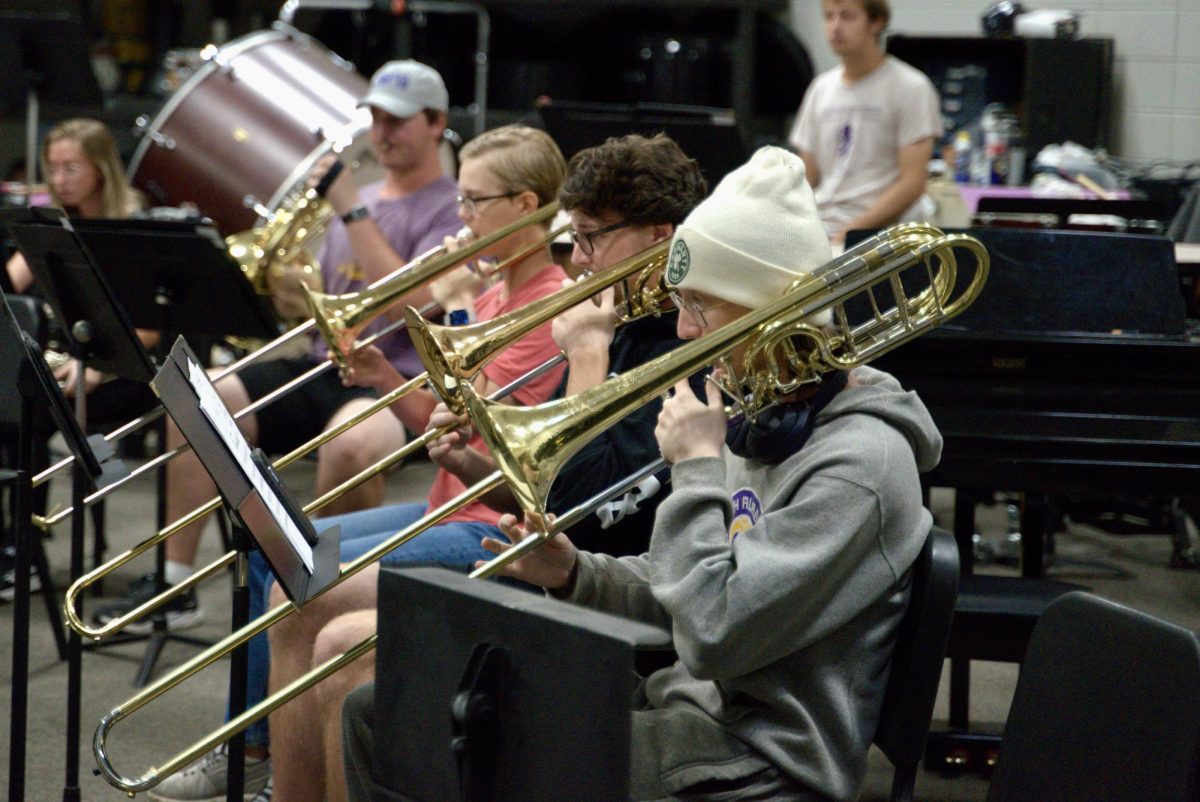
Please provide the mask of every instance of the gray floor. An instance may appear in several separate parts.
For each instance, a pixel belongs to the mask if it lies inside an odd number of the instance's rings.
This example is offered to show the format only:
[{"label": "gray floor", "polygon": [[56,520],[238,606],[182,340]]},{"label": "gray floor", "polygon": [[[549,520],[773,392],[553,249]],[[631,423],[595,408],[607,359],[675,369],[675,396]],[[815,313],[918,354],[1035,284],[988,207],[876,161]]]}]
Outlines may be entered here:
[{"label": "gray floor", "polygon": [[[1090,586],[1099,594],[1195,629],[1200,628],[1200,572],[1168,571],[1169,540],[1162,536],[1114,537],[1083,526],[1075,526],[1058,540],[1059,553],[1075,562],[1076,568],[1055,570],[1054,576]],[[222,660],[161,698],[150,703],[114,728],[106,746],[113,765],[125,777],[138,777],[198,739],[222,721],[228,661]],[[27,783],[27,800],[61,800],[64,774],[66,666],[58,660],[43,607],[35,600],[32,625]],[[92,735],[103,714],[135,694],[131,683],[143,653],[143,644],[135,644],[89,652],[84,659],[84,680],[81,796],[82,800],[118,800],[124,795],[93,775]],[[153,484],[145,483],[122,490],[110,500],[107,518],[112,554],[138,543],[153,532]],[[974,663],[972,677],[972,719],[981,722],[1003,722],[1016,679],[1016,665]],[[980,800],[986,797],[987,781],[973,776],[950,778],[923,771],[916,786],[919,800]],[[228,632],[229,581],[222,577],[207,584],[199,592],[208,621],[186,634],[215,639]],[[389,496],[396,500],[424,497],[432,474],[426,462],[403,467],[389,478]],[[887,799],[891,773],[881,755],[873,754],[862,800]],[[69,530],[64,525],[47,545],[59,584],[65,581]],[[170,642],[159,660],[157,677],[198,652],[194,646]],[[980,509],[981,528],[989,539],[998,540],[1006,525],[1002,507]],[[301,463],[284,476],[302,499],[308,498],[312,466]],[[0,663],[0,692],[6,736],[11,696],[11,659]],[[152,565],[149,556],[113,576],[106,586],[111,594]],[[10,643],[12,631],[11,604],[0,606],[0,642]],[[934,496],[935,513],[947,525],[953,497],[941,491]],[[207,537],[201,557],[208,561],[218,555],[218,538]],[[65,504],[68,481],[54,482],[52,503]],[[8,750],[6,737],[0,767],[6,789],[8,780]],[[945,677],[935,719],[946,717]],[[1118,567],[1129,576],[1114,578],[1106,567]]]}]

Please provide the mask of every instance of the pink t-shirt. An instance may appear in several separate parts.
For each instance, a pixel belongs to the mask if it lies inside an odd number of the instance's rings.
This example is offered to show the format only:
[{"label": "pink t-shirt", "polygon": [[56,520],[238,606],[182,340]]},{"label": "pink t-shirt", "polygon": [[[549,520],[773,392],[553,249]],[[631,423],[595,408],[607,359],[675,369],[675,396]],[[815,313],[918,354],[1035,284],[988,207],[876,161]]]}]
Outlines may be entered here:
[{"label": "pink t-shirt", "polygon": [[[547,322],[507,347],[481,369],[485,376],[495,384],[504,387],[560,352],[551,335],[551,323]],[[519,308],[560,289],[567,274],[557,265],[548,265],[503,300],[502,296],[503,284],[497,284],[480,295],[475,304],[478,320],[487,320]],[[520,405],[533,405],[548,400],[561,381],[565,365],[559,365],[513,392],[513,396]],[[445,470],[438,470],[428,498],[429,510],[437,507],[461,494],[467,488],[459,478]],[[475,521],[495,525],[502,514],[476,501],[447,517],[445,521]],[[469,442],[470,446],[486,453],[487,448],[481,437],[476,433]]]}]

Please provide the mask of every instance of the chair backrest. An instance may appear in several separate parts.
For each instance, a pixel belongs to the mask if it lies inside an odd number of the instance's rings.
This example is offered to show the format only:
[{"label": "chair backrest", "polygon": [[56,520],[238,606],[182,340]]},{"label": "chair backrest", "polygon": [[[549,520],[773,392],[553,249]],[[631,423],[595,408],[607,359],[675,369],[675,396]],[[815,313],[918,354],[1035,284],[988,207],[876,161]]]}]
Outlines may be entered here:
[{"label": "chair backrest", "polygon": [[923,549],[913,566],[909,606],[900,624],[882,708],[874,742],[896,768],[892,800],[911,798],[917,765],[923,756],[948,641],[958,587],[959,557],[955,540],[947,531],[935,526],[931,530]]},{"label": "chair backrest", "polygon": [[1061,596],[1042,614],[1034,630],[1019,677],[1005,729],[999,761],[989,790],[988,801],[1036,799],[1042,802],[1061,800],[1194,800],[1198,798],[1197,759],[1200,755],[1200,645],[1194,632],[1089,594],[1077,592]]}]

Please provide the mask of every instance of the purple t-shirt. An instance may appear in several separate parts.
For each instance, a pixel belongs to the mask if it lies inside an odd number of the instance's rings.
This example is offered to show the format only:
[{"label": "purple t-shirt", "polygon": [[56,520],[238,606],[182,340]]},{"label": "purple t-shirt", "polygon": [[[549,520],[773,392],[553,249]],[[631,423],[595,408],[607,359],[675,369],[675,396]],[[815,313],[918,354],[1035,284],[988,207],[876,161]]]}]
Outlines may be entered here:
[{"label": "purple t-shirt", "polygon": [[[399,199],[379,199],[382,182],[366,186],[359,194],[384,235],[401,258],[408,260],[442,244],[445,236],[454,234],[463,226],[456,213],[456,183],[448,177],[443,176],[416,192]],[[330,224],[319,258],[326,292],[338,295],[363,290],[367,285],[350,243],[344,224],[336,217]],[[382,351],[401,374],[410,377],[420,374],[424,369],[406,332],[402,330],[385,336],[380,342]],[[324,339],[317,337],[311,355],[323,361],[328,353]],[[366,336],[385,327],[389,321],[382,316],[366,328],[362,336]]]}]

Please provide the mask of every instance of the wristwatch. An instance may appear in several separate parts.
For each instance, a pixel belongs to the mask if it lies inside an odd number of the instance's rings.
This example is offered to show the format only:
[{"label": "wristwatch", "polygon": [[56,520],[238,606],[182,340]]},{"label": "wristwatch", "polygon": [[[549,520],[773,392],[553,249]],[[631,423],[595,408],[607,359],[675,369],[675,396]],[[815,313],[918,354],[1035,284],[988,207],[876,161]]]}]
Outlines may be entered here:
[{"label": "wristwatch", "polygon": [[370,211],[364,204],[358,204],[341,216],[342,222],[348,225],[359,220],[362,220],[370,217]]}]

